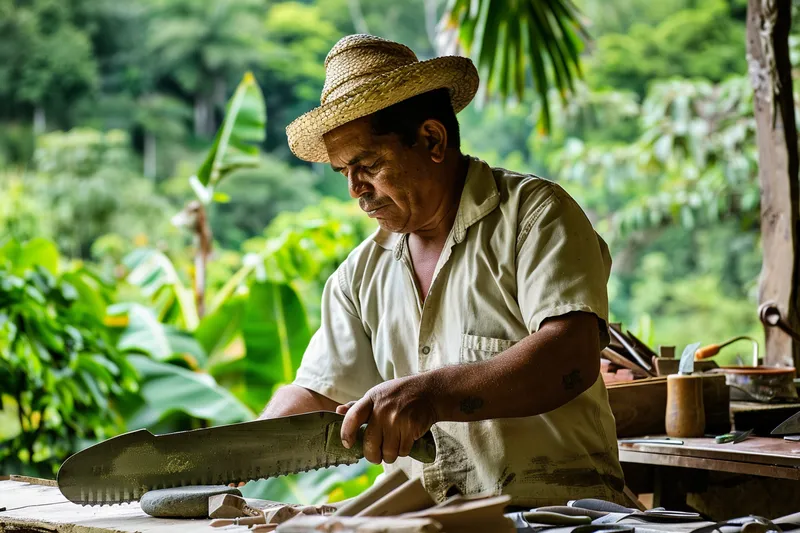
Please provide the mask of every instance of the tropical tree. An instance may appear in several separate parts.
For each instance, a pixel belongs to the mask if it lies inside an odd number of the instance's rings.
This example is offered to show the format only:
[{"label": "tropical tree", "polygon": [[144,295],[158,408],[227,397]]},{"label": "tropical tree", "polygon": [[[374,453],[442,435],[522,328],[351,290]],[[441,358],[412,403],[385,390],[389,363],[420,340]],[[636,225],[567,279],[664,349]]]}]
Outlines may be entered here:
[{"label": "tropical tree", "polygon": [[158,76],[173,81],[187,94],[194,98],[194,127],[196,136],[207,136],[213,133],[216,127],[215,109],[223,107],[231,78],[257,65],[260,61],[258,43],[263,31],[260,23],[264,9],[261,0],[239,0],[224,2],[199,2],[192,0],[147,0],[148,39],[145,46],[149,57],[155,59]]},{"label": "tropical tree", "polygon": [[[618,236],[677,223],[689,229],[699,225],[711,225],[723,219],[734,217],[745,228],[756,227],[758,219],[758,188],[756,180],[755,123],[752,114],[752,96],[746,79],[738,76],[718,85],[703,81],[672,80],[654,84],[641,105],[629,100],[629,111],[637,117],[639,136],[631,142],[591,143],[575,137],[562,137],[563,149],[555,152],[550,164],[560,178],[570,181],[576,192],[584,199],[594,216],[605,221],[603,229]],[[621,96],[610,100],[619,103]]]},{"label": "tropical tree", "polygon": [[78,13],[73,3],[50,0],[38,0],[22,3],[11,0],[1,0],[0,5],[0,101],[9,106],[0,105],[0,113],[14,117],[20,108],[32,110],[34,129],[38,132],[45,131],[47,113],[54,112],[63,124],[70,109],[69,102],[74,102],[95,89],[98,81],[98,65],[92,53],[92,47],[89,35],[75,23]]}]

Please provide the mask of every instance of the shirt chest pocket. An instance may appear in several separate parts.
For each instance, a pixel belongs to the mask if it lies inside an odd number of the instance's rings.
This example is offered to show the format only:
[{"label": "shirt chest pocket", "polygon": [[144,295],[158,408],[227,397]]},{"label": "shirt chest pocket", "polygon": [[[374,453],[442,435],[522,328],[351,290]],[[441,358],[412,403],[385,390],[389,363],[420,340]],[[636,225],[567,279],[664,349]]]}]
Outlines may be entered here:
[{"label": "shirt chest pocket", "polygon": [[493,358],[497,354],[502,352],[513,346],[517,341],[472,335],[468,334],[462,334],[460,353],[460,363],[466,363],[477,362]]}]

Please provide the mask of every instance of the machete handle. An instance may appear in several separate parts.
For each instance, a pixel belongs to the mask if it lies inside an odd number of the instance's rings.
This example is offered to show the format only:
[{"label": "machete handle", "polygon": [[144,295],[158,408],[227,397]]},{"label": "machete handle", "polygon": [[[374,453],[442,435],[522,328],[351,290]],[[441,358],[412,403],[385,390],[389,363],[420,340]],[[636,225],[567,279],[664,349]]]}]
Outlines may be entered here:
[{"label": "machete handle", "polygon": [[[360,427],[356,437],[356,441],[350,449],[346,449],[342,444],[340,435],[341,431],[341,422],[334,422],[328,426],[328,430],[326,446],[326,451],[333,453],[342,453],[357,454],[359,458],[363,456],[363,440],[367,425],[365,424]],[[423,463],[432,463],[436,460],[437,452],[435,440],[431,431],[429,430],[419,439],[414,442],[408,456]]]},{"label": "machete handle", "polygon": [[429,430],[419,439],[413,443],[409,456],[423,463],[431,463],[435,462],[437,455],[436,443],[432,432]]}]

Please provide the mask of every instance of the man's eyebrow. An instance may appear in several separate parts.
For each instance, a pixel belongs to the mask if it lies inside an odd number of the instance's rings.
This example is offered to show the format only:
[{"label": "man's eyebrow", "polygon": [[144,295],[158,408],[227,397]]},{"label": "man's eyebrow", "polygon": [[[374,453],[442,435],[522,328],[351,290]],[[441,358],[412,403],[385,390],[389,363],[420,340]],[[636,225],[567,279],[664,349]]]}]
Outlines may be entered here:
[{"label": "man's eyebrow", "polygon": [[[354,165],[360,162],[362,159],[376,155],[376,152],[372,151],[366,151],[357,155],[345,164],[348,166]],[[337,173],[344,169],[342,167],[337,167],[332,164],[331,165],[332,170]]]}]

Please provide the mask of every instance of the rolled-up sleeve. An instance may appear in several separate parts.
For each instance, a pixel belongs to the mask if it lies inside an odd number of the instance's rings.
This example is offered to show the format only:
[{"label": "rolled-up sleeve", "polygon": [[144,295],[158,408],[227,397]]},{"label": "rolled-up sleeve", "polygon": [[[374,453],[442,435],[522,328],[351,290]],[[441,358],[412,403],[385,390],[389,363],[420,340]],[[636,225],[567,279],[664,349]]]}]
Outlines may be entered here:
[{"label": "rolled-up sleeve", "polygon": [[611,258],[606,244],[597,234],[580,206],[559,186],[551,183],[534,191],[522,204],[517,242],[517,275],[518,301],[529,332],[537,331],[545,319],[576,311],[593,313],[599,318],[601,346],[608,344],[608,306],[607,283],[610,272]]},{"label": "rolled-up sleeve", "polygon": [[313,336],[305,352],[300,366],[297,372],[294,384],[307,388],[342,404],[361,398],[368,390],[382,381],[374,361],[371,343],[355,305],[349,294],[349,285],[344,264],[327,281],[322,295],[321,326]]}]

